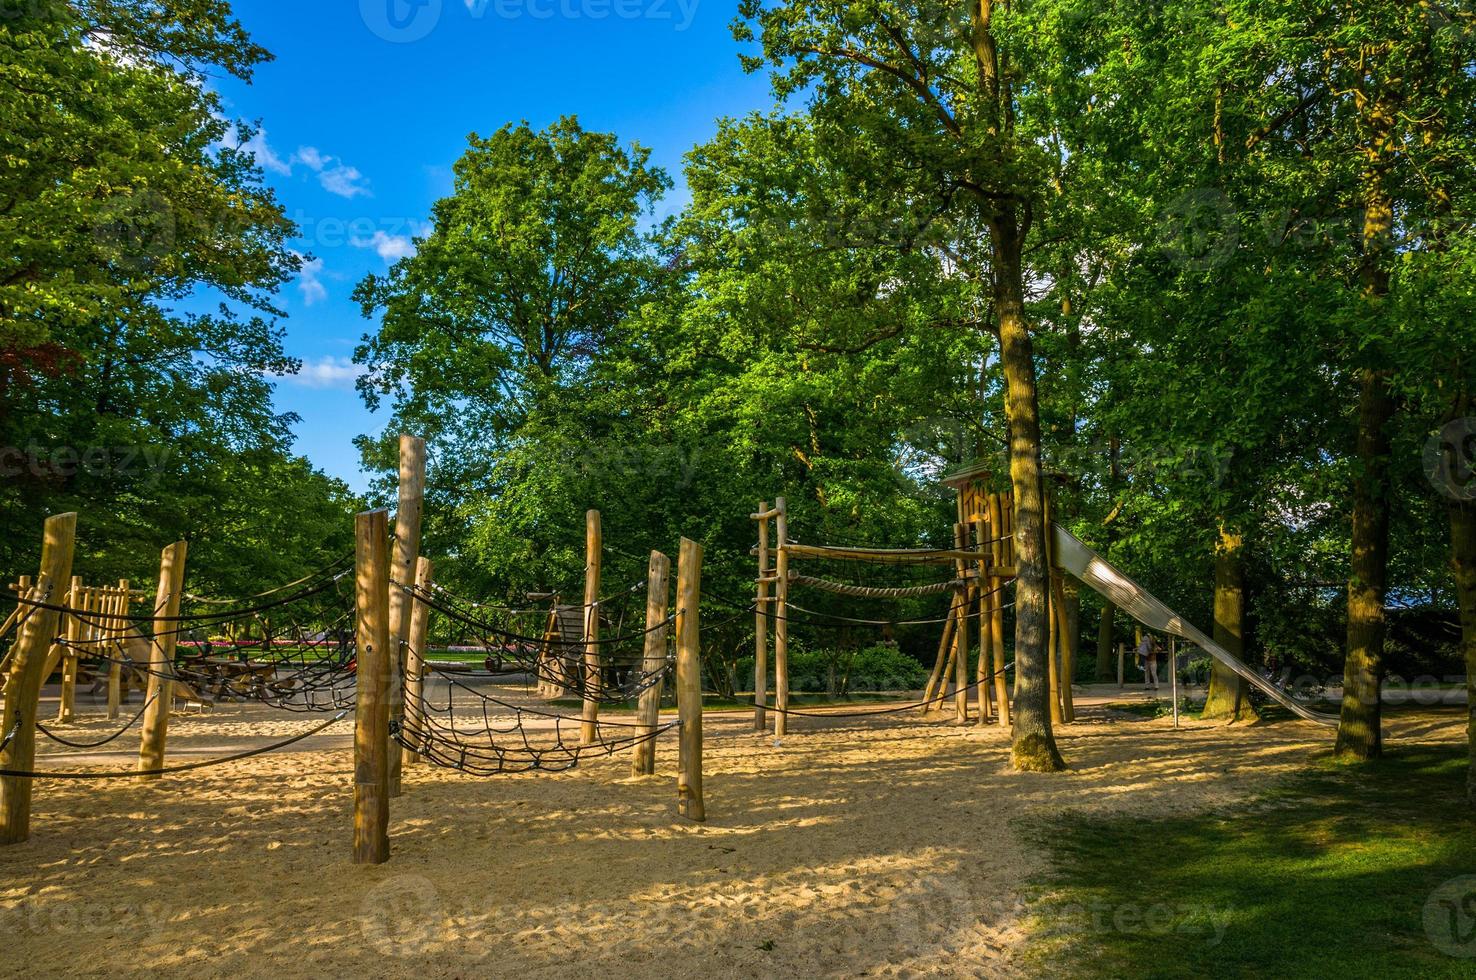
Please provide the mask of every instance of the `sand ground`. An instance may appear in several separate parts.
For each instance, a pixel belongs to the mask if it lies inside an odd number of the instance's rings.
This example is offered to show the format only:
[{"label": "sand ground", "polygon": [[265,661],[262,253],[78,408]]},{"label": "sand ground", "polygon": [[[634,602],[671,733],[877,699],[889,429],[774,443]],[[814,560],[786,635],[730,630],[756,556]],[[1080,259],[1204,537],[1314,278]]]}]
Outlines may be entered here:
[{"label": "sand ground", "polygon": [[[692,825],[675,816],[675,733],[658,744],[658,776],[632,780],[626,755],[584,762],[573,772],[478,779],[419,765],[406,770],[405,795],[392,808],[393,859],[381,868],[351,865],[350,720],[283,752],[143,784],[132,780],[37,785],[32,841],[0,852],[0,976],[378,977],[973,977],[1014,975],[1025,930],[1023,895],[1044,860],[1021,837],[1032,818],[1064,812],[1151,814],[1232,805],[1326,752],[1328,731],[1301,722],[1228,729],[1137,719],[1102,710],[1110,692],[1082,699],[1082,720],[1059,734],[1071,772],[1050,777],[1009,772],[1006,732],[959,728],[914,714],[863,719],[795,719],[783,745],[752,733],[750,716],[710,715],[706,720],[707,824]],[[317,720],[252,706],[228,705],[171,722],[170,761],[210,758],[304,731]],[[43,743],[38,768],[125,769],[138,751],[132,732],[105,751],[78,752]],[[1396,721],[1391,739],[1461,740],[1460,720],[1448,712]],[[85,739],[109,729],[84,703],[81,722],[60,732]]]}]

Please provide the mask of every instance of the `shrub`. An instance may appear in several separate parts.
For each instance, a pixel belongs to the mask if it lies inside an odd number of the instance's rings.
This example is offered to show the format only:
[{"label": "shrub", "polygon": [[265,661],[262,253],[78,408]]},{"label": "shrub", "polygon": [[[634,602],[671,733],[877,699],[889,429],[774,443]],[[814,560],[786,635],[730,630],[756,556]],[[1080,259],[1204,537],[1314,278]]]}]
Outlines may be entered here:
[{"label": "shrub", "polygon": [[[851,693],[919,689],[927,682],[927,671],[919,662],[893,645],[880,644],[853,651],[826,648],[811,650],[792,646],[788,656],[790,691],[801,693],[830,693],[840,695]],[[736,672],[741,684],[751,687],[753,681],[754,659],[750,654],[737,662]],[[772,691],[772,656],[770,652],[770,687]]]}]

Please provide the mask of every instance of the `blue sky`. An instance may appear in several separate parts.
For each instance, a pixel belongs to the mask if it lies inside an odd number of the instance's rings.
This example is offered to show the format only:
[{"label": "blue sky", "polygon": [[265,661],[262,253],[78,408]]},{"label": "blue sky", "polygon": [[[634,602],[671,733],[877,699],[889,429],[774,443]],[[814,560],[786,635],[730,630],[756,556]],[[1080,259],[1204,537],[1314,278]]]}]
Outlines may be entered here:
[{"label": "blue sky", "polygon": [[469,136],[524,119],[540,129],[563,114],[576,114],[587,128],[607,130],[644,145],[679,184],[662,211],[682,206],[681,165],[684,152],[712,135],[717,118],[771,106],[766,78],[742,73],[729,27],[736,14],[736,0],[351,0],[294,4],[273,0],[235,0],[234,9],[254,38],[276,56],[248,86],[226,79],[216,82],[228,115],[263,127],[252,147],[289,216],[303,228],[295,249],[314,259],[282,294],[289,353],[305,362],[302,375],[277,384],[277,407],[299,413],[297,451],[359,490],[367,484],[351,439],[384,428],[386,418],[369,413],[353,390],[352,349],[373,326],[349,299],[354,286],[367,273],[384,271],[424,228],[433,202],[451,191],[451,168]]}]

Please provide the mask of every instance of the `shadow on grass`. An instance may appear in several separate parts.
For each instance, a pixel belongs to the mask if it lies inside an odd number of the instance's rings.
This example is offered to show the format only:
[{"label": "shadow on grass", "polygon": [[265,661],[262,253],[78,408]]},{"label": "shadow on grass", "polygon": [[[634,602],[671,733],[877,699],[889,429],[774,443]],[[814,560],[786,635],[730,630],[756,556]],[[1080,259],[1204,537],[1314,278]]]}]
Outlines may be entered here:
[{"label": "shadow on grass", "polygon": [[[1030,833],[1052,858],[1053,872],[1031,901],[1033,936],[1026,962],[1042,975],[1057,975],[1065,962],[1080,976],[1189,977],[1441,977],[1476,976],[1476,959],[1456,957],[1445,950],[1476,958],[1476,919],[1476,879],[1465,911],[1441,911],[1431,893],[1453,878],[1476,873],[1476,817],[1465,803],[1466,756],[1461,747],[1419,747],[1393,751],[1385,759],[1355,769],[1326,762],[1275,791],[1235,809],[1187,818],[1062,819]],[[1434,910],[1427,934],[1426,905]]]}]

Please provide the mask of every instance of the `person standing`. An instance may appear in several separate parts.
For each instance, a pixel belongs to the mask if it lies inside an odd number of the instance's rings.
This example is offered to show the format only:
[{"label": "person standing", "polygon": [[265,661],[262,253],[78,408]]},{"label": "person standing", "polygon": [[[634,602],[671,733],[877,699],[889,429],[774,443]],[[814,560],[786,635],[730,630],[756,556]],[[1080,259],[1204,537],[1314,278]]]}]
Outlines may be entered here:
[{"label": "person standing", "polygon": [[1144,674],[1144,691],[1158,691],[1158,660],[1160,651],[1156,639],[1150,634],[1145,632],[1140,641],[1137,652]]}]

